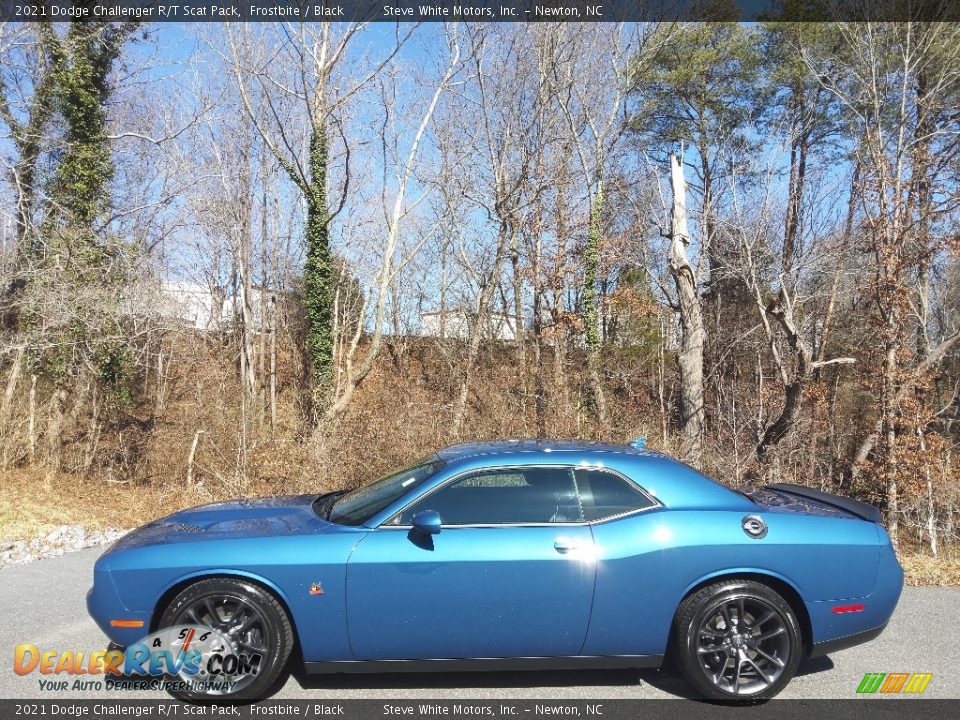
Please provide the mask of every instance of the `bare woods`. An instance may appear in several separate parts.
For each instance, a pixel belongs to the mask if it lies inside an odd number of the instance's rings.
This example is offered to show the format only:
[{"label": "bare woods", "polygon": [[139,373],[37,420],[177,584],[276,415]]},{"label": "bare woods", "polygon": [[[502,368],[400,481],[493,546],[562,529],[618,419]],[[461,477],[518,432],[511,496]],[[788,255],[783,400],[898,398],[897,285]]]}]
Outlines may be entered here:
[{"label": "bare woods", "polygon": [[75,482],[92,483],[105,506],[133,487],[169,503],[247,493],[320,490],[357,484],[445,443],[481,438],[567,436],[619,441],[638,435],[733,485],[777,478],[864,497],[883,506],[892,535],[933,555],[956,541],[960,294],[957,240],[960,127],[960,28],[951,24],[412,25],[284,24],[183,26],[89,23],[78,25],[0,25],[1,225],[0,466],[11,491],[66,498]]}]

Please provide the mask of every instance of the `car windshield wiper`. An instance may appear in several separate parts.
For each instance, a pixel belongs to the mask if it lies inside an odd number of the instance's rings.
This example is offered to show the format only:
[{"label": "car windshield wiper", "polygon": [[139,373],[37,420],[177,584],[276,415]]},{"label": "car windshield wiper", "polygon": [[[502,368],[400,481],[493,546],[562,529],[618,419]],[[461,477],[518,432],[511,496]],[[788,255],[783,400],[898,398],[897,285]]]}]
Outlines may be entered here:
[{"label": "car windshield wiper", "polygon": [[334,503],[339,498],[348,491],[342,490],[321,495],[313,503],[313,509],[321,519],[328,520]]}]

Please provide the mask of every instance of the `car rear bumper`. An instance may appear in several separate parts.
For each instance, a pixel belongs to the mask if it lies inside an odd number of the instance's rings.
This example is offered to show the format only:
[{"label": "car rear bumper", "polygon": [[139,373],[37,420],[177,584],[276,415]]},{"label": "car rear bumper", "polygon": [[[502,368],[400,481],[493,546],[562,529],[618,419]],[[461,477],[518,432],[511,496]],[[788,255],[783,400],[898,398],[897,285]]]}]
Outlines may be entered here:
[{"label": "car rear bumper", "polygon": [[900,597],[904,581],[904,573],[891,546],[887,544],[881,547],[876,583],[872,593],[862,598],[839,599],[829,601],[807,602],[806,606],[812,629],[811,656],[823,655],[870,641],[878,636],[890,621]]},{"label": "car rear bumper", "polygon": [[819,657],[855,646],[869,642],[879,636],[886,627],[886,623],[878,627],[836,639],[813,644],[808,657],[813,658]]}]

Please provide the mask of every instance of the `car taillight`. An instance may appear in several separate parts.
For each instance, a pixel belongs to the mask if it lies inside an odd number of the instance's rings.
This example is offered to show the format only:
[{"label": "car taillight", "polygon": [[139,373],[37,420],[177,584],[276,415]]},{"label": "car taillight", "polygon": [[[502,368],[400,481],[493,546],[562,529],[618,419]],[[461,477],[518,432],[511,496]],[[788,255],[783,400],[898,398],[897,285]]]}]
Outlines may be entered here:
[{"label": "car taillight", "polygon": [[866,607],[862,604],[854,604],[850,605],[836,606],[832,608],[832,612],[836,614],[862,612]]}]

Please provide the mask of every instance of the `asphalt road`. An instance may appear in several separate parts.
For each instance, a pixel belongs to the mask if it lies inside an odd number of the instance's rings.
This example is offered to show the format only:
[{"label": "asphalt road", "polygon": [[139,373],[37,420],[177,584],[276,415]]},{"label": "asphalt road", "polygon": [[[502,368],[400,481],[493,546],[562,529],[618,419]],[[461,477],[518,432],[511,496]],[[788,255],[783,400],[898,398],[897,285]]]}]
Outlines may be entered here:
[{"label": "asphalt road", "polygon": [[[558,672],[464,673],[291,676],[274,697],[312,699],[386,698],[503,699],[628,699],[685,697],[687,690],[681,678],[661,671],[566,671]],[[817,699],[853,698],[860,679],[868,672],[930,672],[935,675],[923,696],[960,699],[960,588],[906,588],[894,617],[885,632],[875,641],[806,663],[780,697]],[[105,648],[105,638],[85,612],[85,594],[92,581],[92,566],[102,549],[93,549],[0,570],[0,698],[93,698],[89,692],[40,692],[37,672],[21,677],[13,672],[14,647],[19,643],[32,642],[42,649],[91,651]],[[128,697],[146,698],[151,694],[129,692]],[[114,691],[109,697],[124,697],[122,693]]]}]

